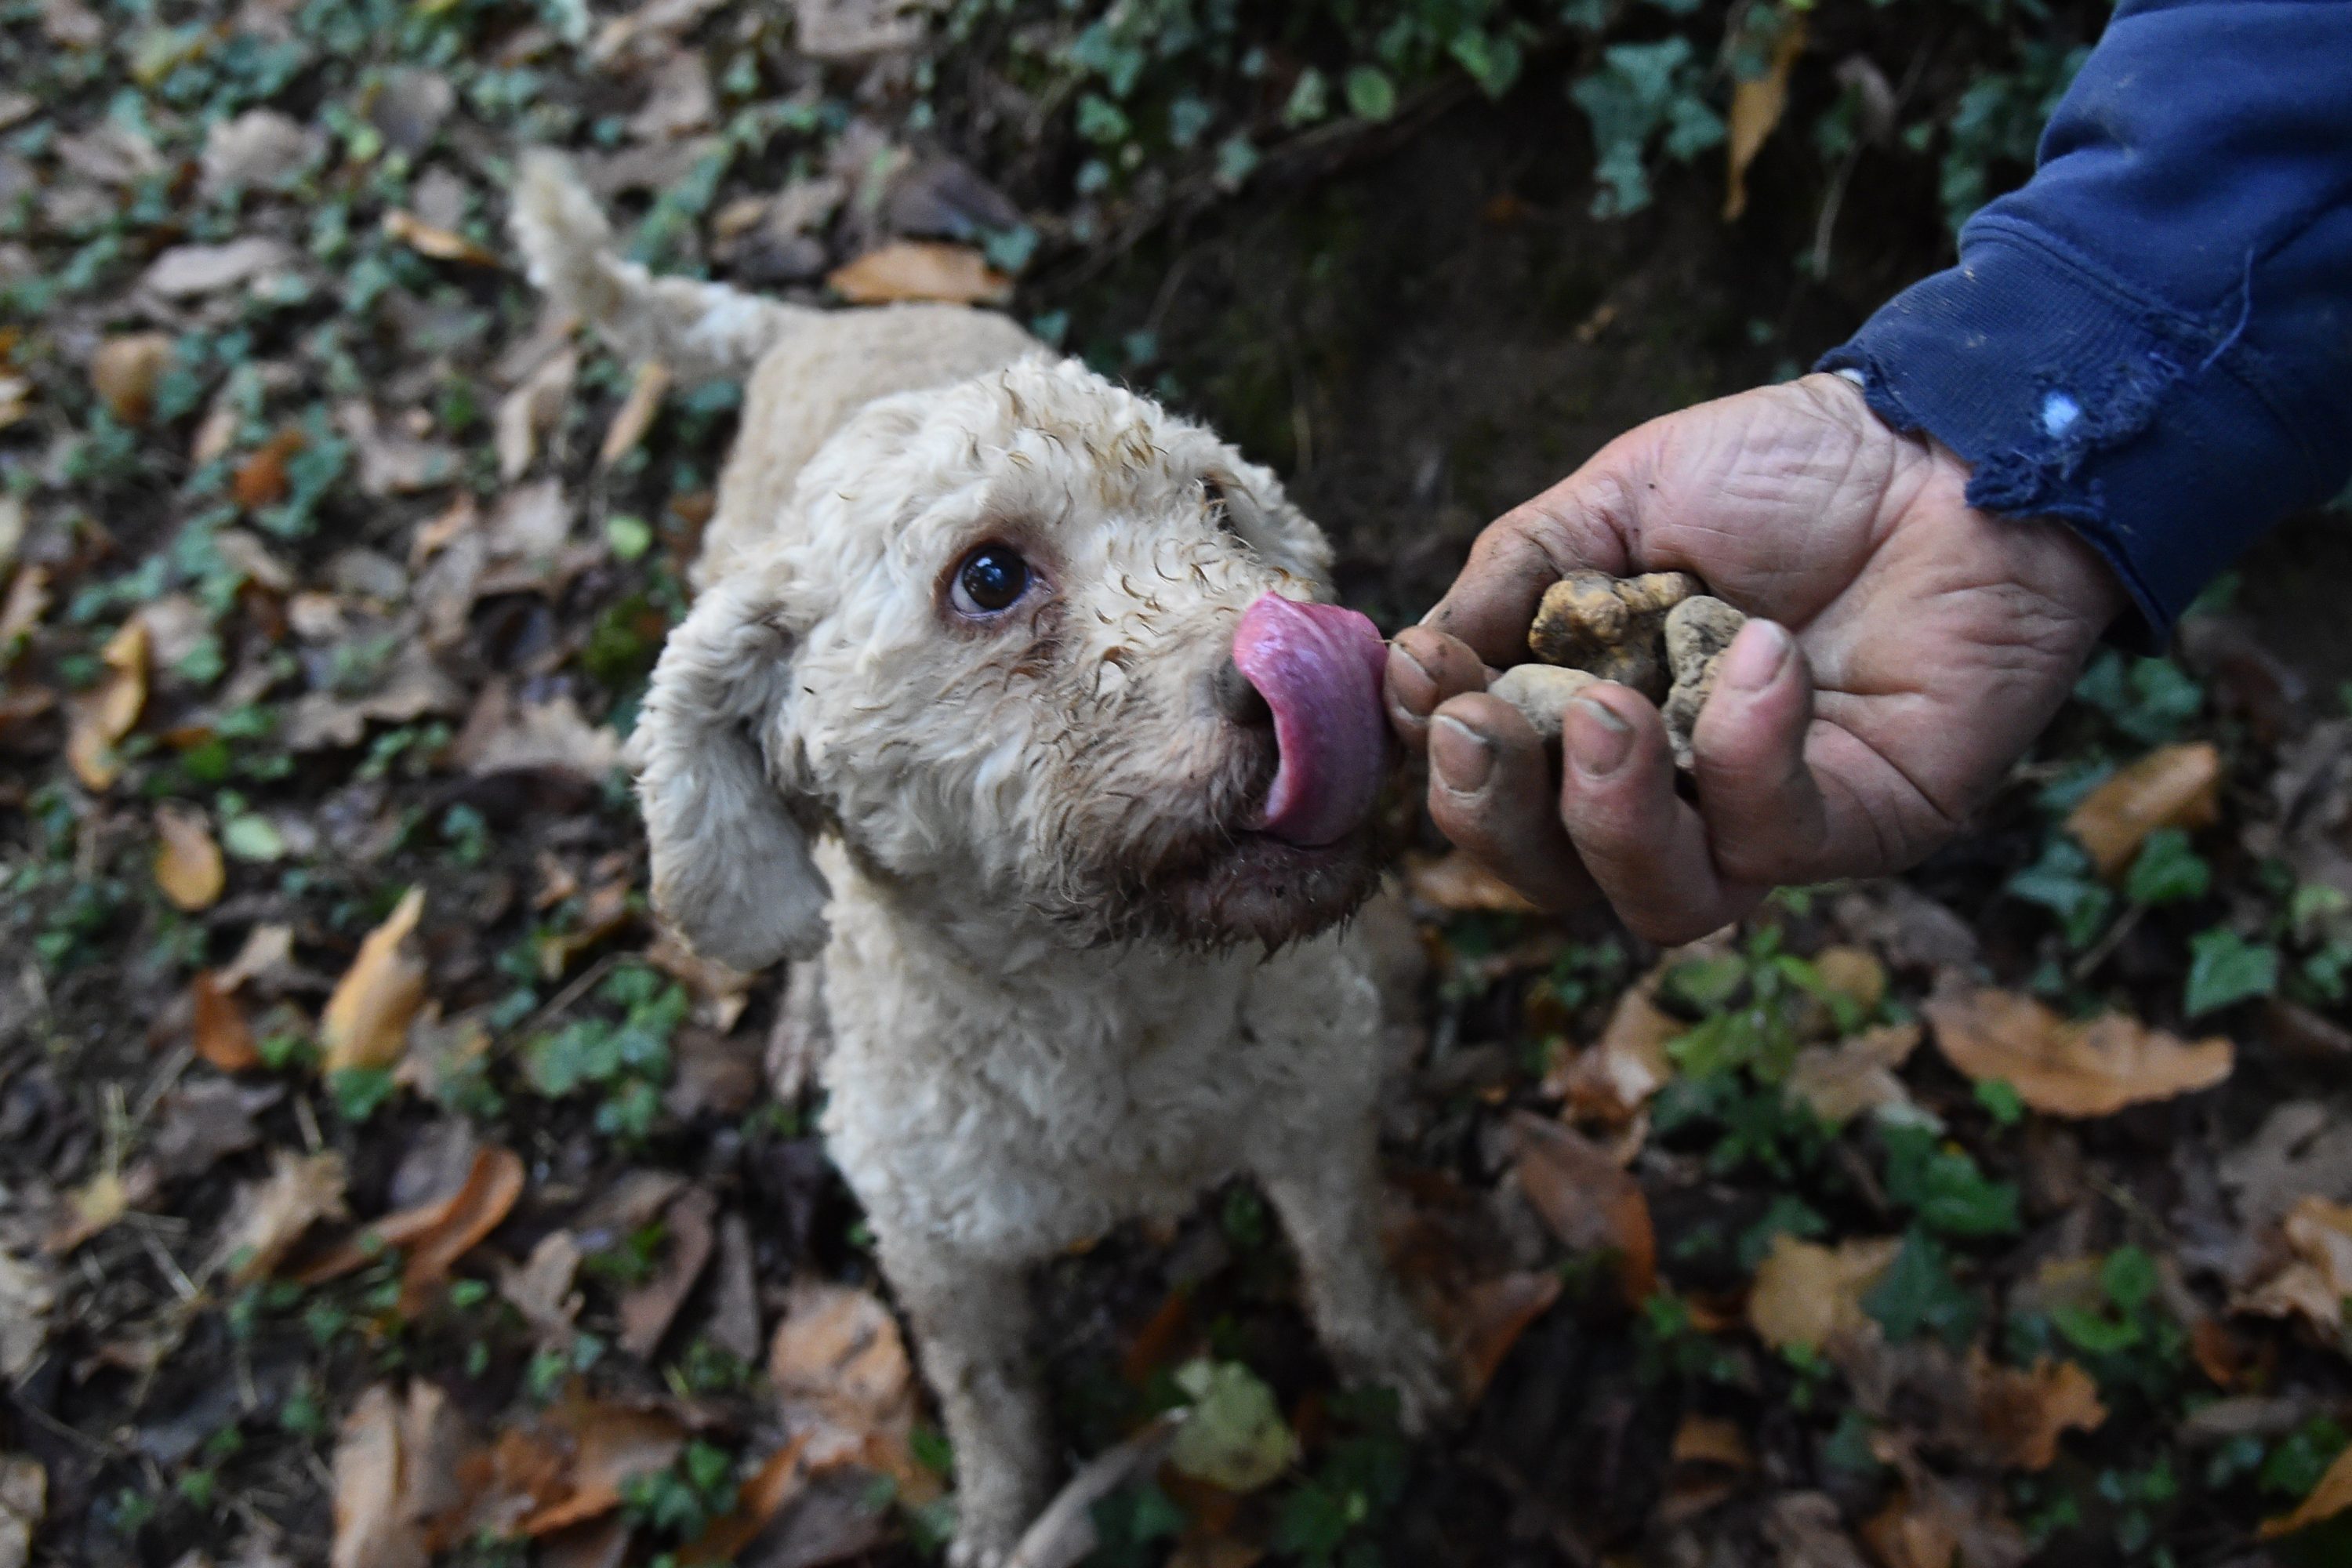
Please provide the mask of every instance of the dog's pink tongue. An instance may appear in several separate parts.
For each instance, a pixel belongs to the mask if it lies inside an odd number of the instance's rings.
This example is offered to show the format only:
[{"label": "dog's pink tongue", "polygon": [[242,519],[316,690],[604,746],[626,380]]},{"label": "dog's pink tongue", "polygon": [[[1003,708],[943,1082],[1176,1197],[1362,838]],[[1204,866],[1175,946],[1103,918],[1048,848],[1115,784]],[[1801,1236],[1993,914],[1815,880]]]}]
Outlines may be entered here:
[{"label": "dog's pink tongue", "polygon": [[1308,847],[1332,842],[1353,829],[1368,815],[1381,782],[1387,732],[1381,695],[1387,651],[1373,624],[1361,614],[1335,605],[1303,603],[1268,593],[1251,605],[1239,622],[1233,650],[1235,666],[1265,700],[1273,714],[1280,760],[1256,827],[1275,837]]}]

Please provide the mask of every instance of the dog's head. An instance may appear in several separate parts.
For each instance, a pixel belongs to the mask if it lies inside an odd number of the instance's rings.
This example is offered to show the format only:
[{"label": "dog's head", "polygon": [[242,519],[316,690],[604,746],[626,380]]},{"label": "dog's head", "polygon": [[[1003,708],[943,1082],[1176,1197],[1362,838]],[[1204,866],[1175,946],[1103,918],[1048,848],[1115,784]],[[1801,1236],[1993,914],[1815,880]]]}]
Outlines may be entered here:
[{"label": "dog's head", "polygon": [[1149,936],[1205,946],[1290,940],[1326,927],[1359,903],[1373,879],[1367,822],[1384,756],[1378,636],[1362,617],[1325,604],[1330,547],[1269,474],[1205,431],[1085,370],[1037,359],[948,388],[877,400],[835,434],[802,474],[771,543],[705,593],[666,646],[633,744],[652,844],[656,903],[702,952],[748,968],[821,943],[826,888],[807,850],[810,832],[831,828],[875,879],[950,917],[1013,910],[1041,916],[1082,942]]}]

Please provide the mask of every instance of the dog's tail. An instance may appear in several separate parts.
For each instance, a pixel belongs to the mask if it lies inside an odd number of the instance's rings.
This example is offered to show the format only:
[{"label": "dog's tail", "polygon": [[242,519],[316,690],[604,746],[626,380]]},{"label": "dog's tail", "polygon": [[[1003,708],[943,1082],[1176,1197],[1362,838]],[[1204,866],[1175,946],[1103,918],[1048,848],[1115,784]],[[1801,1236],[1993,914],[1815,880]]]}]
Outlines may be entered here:
[{"label": "dog's tail", "polygon": [[521,156],[509,222],[531,281],[559,305],[593,325],[616,350],[635,361],[655,361],[684,382],[740,378],[797,319],[811,312],[721,285],[654,275],[617,253],[609,220],[560,153],[532,148]]}]

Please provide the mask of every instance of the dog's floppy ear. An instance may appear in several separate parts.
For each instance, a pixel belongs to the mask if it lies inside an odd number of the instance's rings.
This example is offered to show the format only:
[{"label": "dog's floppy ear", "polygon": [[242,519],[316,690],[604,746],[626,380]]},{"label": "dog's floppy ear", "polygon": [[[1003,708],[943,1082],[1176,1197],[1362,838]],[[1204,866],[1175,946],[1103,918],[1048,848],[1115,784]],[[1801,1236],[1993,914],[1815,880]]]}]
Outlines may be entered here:
[{"label": "dog's floppy ear", "polygon": [[793,814],[782,772],[788,761],[770,758],[793,697],[792,636],[775,621],[775,601],[758,585],[738,576],[707,590],[665,645],[629,745],[650,842],[654,905],[698,952],[745,971],[759,970],[781,957],[810,958],[824,945],[828,885],[811,858],[807,831]]}]

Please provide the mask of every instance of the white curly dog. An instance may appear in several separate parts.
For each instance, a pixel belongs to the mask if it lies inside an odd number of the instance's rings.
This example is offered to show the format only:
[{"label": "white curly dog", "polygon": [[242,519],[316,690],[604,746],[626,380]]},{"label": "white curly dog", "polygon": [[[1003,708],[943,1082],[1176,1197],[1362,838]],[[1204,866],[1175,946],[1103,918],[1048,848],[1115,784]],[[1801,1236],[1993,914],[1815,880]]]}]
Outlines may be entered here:
[{"label": "white curly dog", "polygon": [[658,910],[699,952],[741,968],[819,959],[832,1035],[824,1131],[868,1220],[941,1408],[960,1473],[958,1563],[1000,1563],[1047,1496],[1056,1458],[1028,1347],[1027,1270],[1131,1217],[1181,1215],[1208,1185],[1244,1173],[1262,1185],[1297,1248],[1312,1319],[1344,1373],[1393,1385],[1415,1423],[1449,1405],[1445,1359],[1383,1265],[1376,1235],[1375,1104],[1383,1056],[1368,950],[1339,925],[1375,884],[1368,821],[1385,758],[1381,639],[1367,619],[1328,604],[1330,546],[1273,478],[1209,432],[1050,352],[1003,317],[942,304],[821,312],[646,271],[615,258],[605,219],[551,153],[524,160],[513,222],[534,282],[630,353],[685,378],[750,375],[740,426],[698,569],[698,599],[666,644],[633,741]]}]

